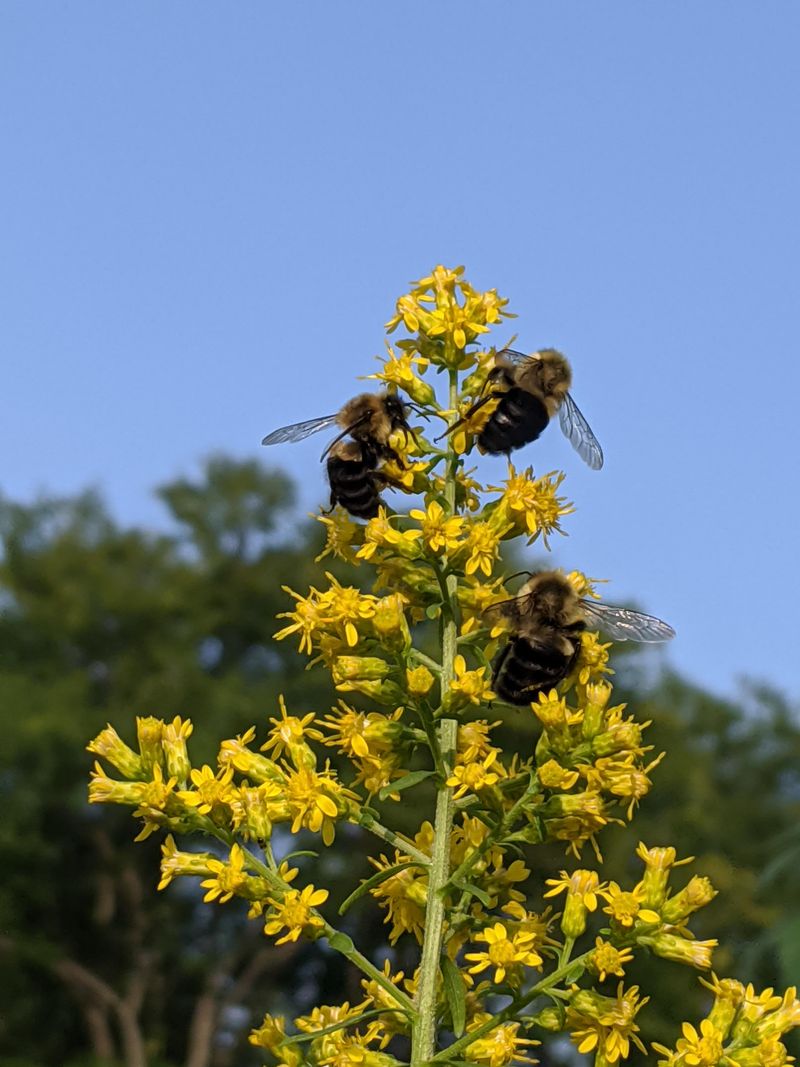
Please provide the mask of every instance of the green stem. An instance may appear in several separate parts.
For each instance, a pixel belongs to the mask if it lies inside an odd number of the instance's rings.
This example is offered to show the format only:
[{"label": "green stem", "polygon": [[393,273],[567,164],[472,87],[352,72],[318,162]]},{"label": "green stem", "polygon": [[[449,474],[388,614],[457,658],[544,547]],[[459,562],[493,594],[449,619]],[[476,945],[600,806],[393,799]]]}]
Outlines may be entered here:
[{"label": "green stem", "polygon": [[430,862],[429,857],[403,836],[384,826],[370,815],[365,815],[357,821],[359,825],[402,852],[425,868],[429,866]]},{"label": "green stem", "polygon": [[[457,741],[458,721],[451,718],[441,718],[438,727],[438,741],[445,773],[438,786],[433,845],[429,872],[424,937],[421,958],[417,1002],[417,1018],[413,1026],[411,1062],[412,1067],[426,1063],[433,1055],[436,1043],[436,1004],[440,962],[444,934],[446,902],[443,890],[449,879],[451,834],[454,810],[452,789],[445,783],[453,768]],[[442,584],[442,669],[440,677],[440,692],[443,707],[454,677],[454,662],[457,650],[457,577],[450,573]],[[448,517],[456,513],[456,477],[459,461],[450,444],[448,448],[445,481],[445,500]],[[458,400],[458,372],[450,369],[449,405],[455,420]]]}]

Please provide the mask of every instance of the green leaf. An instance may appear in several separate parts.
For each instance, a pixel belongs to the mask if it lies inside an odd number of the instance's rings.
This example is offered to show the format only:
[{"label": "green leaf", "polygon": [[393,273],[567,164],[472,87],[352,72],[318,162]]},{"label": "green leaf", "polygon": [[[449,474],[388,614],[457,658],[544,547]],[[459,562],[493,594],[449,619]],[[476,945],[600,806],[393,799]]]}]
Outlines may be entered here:
[{"label": "green leaf", "polygon": [[287,854],[282,858],[281,862],[287,862],[292,859],[309,856],[307,857],[318,858],[320,853],[312,850],[297,850]]},{"label": "green leaf", "polygon": [[426,607],[425,613],[428,619],[433,620],[437,619],[440,613],[440,606],[437,604],[433,604]]},{"label": "green leaf", "polygon": [[385,786],[379,791],[378,795],[381,800],[385,800],[391,793],[401,792],[436,774],[431,770],[421,770],[409,773]]},{"label": "green leaf", "polygon": [[341,905],[338,913],[343,916],[353,903],[368,892],[372,888],[380,884],[398,872],[414,867],[421,866],[413,860],[399,863],[378,872],[361,883],[354,892],[349,895]]},{"label": "green leaf", "polygon": [[485,907],[492,907],[492,899],[488,893],[472,883],[463,882],[459,880],[451,883],[457,888],[472,895],[481,902]]},{"label": "green leaf", "polygon": [[341,932],[337,932],[328,938],[328,942],[331,948],[347,956],[353,953],[355,947],[351,938],[347,935]]},{"label": "green leaf", "polygon": [[466,1020],[466,987],[462,976],[456,964],[448,956],[443,956],[441,962],[441,968],[445,993],[452,1020],[453,1031],[456,1037],[460,1037],[464,1033]]}]

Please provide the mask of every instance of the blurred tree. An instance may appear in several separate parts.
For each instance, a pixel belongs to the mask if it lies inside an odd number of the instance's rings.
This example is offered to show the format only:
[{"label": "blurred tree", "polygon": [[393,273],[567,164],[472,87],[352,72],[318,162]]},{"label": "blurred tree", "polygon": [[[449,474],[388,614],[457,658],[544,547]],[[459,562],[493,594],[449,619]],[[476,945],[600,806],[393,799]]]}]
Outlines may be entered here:
[{"label": "blurred tree", "polygon": [[[191,715],[195,724],[194,753],[213,761],[215,742],[276,711],[276,692],[303,693],[303,699],[330,703],[331,694],[297,681],[305,664],[285,646],[273,647],[274,615],[288,605],[279,585],[283,575],[307,582],[315,552],[316,530],[295,528],[292,487],[285,476],[254,464],[214,458],[196,483],[182,480],[159,490],[181,532],[161,536],[117,527],[94,492],[69,500],[48,499],[29,506],[0,502],[0,715],[2,719],[0,862],[4,875],[0,892],[0,974],[16,997],[5,1005],[0,1024],[0,1063],[65,1064],[91,1053],[100,1062],[120,1062],[133,1067],[165,1061],[196,1067],[226,1063],[226,1018],[242,1008],[256,982],[276,981],[292,953],[264,951],[242,919],[233,927],[204,918],[190,897],[154,895],[159,846],[132,847],[132,823],[88,809],[85,798],[86,742],[108,719],[129,733],[135,714]],[[223,1044],[215,1050],[212,1035],[221,1035]]]},{"label": "blurred tree", "polygon": [[[158,842],[132,846],[133,823],[86,805],[87,741],[109,720],[127,735],[134,715],[191,716],[196,728],[191,744],[194,762],[213,762],[217,741],[275,713],[277,692],[285,692],[293,711],[330,706],[334,696],[286,643],[274,644],[275,614],[288,606],[281,582],[303,588],[319,572],[317,528],[295,523],[293,488],[285,476],[257,465],[214,458],[197,481],[182,479],[159,489],[176,528],[163,536],[117,526],[95,494],[23,505],[0,501],[0,804],[0,980],[8,990],[0,1020],[1,1067],[123,1064],[127,1067],[224,1067],[256,1062],[242,1041],[248,1027],[265,1008],[296,1015],[315,999],[358,996],[358,985],[323,944],[270,948],[242,914],[199,907],[190,889],[176,886],[157,896]],[[655,787],[644,802],[635,829],[649,845],[678,841],[686,854],[696,854],[725,895],[709,909],[721,974],[739,970],[763,985],[796,982],[799,880],[792,859],[800,813],[800,728],[796,714],[780,696],[764,688],[747,690],[739,702],[721,700],[671,674],[645,685],[643,659],[628,658],[617,693],[630,692],[638,718],[653,718],[647,742],[669,755],[653,772]],[[698,1009],[704,993],[691,974],[655,967],[647,982],[660,983],[658,1004],[674,1003],[686,1018],[692,994]],[[326,871],[326,885],[338,880],[340,900],[367,870],[367,844],[353,828],[349,866]],[[384,945],[386,933],[367,902],[347,914],[361,942]],[[501,712],[518,751],[524,756],[537,741],[532,716]],[[605,836],[606,876],[621,878],[621,859],[632,851],[621,826]],[[652,1034],[671,1039],[678,1017],[647,1020]],[[541,879],[571,862],[555,849]]]}]

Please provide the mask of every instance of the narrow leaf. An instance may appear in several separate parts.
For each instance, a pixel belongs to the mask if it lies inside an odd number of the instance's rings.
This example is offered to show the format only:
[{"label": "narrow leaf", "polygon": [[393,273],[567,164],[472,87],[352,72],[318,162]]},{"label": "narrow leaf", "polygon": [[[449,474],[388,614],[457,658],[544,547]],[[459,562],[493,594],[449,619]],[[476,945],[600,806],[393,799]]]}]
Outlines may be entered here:
[{"label": "narrow leaf", "polygon": [[360,884],[346,899],[339,908],[339,914],[343,915],[351,907],[353,903],[368,892],[372,888],[380,884],[398,872],[414,867],[420,867],[417,863],[413,861],[399,863],[378,872]]},{"label": "narrow leaf", "polygon": [[456,964],[447,956],[443,956],[441,962],[444,989],[452,1020],[453,1031],[456,1037],[460,1037],[464,1033],[466,1020],[466,987],[462,976]]},{"label": "narrow leaf", "polygon": [[485,907],[492,907],[492,899],[488,893],[472,883],[466,883],[459,880],[452,883],[457,888],[472,895],[481,902]]},{"label": "narrow leaf", "polygon": [[389,796],[394,793],[403,791],[436,774],[431,770],[422,770],[409,773],[385,786],[379,791],[378,795],[381,800],[385,800]]}]

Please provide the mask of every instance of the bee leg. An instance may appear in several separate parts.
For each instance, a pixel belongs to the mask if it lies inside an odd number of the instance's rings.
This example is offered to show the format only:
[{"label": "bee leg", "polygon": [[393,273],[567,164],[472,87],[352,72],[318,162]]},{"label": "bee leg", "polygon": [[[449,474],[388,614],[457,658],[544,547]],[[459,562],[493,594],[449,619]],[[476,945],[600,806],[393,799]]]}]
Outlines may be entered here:
[{"label": "bee leg", "polygon": [[448,427],[445,432],[433,439],[435,443],[453,433],[465,423],[481,408],[491,400],[499,396],[503,395],[502,391],[494,391],[488,395],[484,396],[473,404],[464,416]]}]

